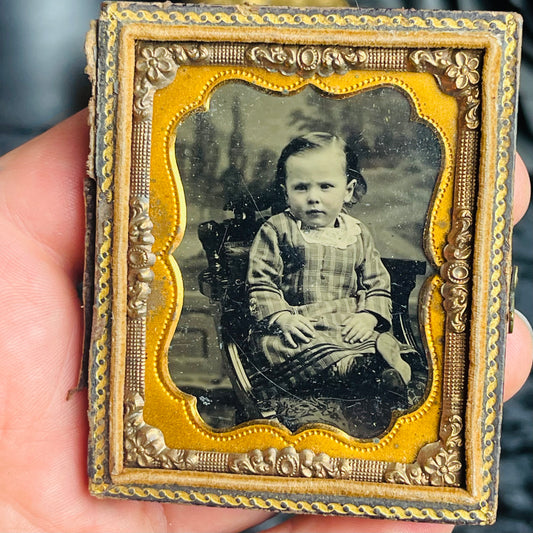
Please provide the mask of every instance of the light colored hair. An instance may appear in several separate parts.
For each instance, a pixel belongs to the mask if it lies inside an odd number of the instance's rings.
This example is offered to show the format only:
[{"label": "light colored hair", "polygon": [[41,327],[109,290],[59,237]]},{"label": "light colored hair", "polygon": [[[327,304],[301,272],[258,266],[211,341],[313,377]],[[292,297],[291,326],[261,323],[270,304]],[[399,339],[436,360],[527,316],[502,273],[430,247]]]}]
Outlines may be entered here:
[{"label": "light colored hair", "polygon": [[347,184],[353,180],[355,184],[352,198],[348,204],[353,205],[359,202],[364,194],[367,192],[367,184],[359,169],[357,154],[343,139],[336,135],[325,132],[312,132],[305,135],[294,138],[288,143],[282,151],[277,164],[277,168],[274,186],[275,190],[275,200],[273,203],[273,212],[280,212],[286,208],[286,203],[284,189],[287,177],[286,166],[287,161],[291,156],[305,152],[330,146],[338,147],[340,152],[344,153],[345,157]]}]

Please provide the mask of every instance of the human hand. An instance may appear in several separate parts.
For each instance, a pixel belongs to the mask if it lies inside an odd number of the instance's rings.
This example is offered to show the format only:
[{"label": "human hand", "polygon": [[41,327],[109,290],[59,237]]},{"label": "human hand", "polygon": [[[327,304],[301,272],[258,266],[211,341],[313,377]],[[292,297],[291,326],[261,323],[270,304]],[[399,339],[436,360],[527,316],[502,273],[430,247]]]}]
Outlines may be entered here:
[{"label": "human hand", "polygon": [[[82,341],[82,309],[74,287],[82,275],[83,258],[84,210],[82,192],[88,141],[85,111],[0,159],[0,279],[2,295],[2,319],[0,323],[0,493],[1,500],[0,531],[142,532],[237,532],[259,523],[272,516],[269,511],[219,508],[118,500],[100,500],[89,495],[86,465],[88,428],[86,394],[76,394],[67,403],[65,394],[76,384]],[[362,518],[300,515],[268,531],[272,533],[355,532],[450,532],[453,526],[376,520]],[[507,398],[518,390],[528,375],[533,351],[533,341],[523,320],[518,315],[514,332],[508,339],[505,392]],[[522,216],[529,201],[527,172],[519,165],[516,188],[515,220]]]},{"label": "human hand", "polygon": [[276,317],[275,324],[281,331],[288,345],[292,348],[297,348],[299,342],[308,343],[314,336],[314,328],[311,320],[304,316],[287,312],[282,312]]},{"label": "human hand", "polygon": [[363,342],[369,339],[372,335],[378,323],[377,318],[372,314],[368,312],[358,312],[350,316],[341,326],[342,328],[341,333],[345,341],[350,343],[354,343],[359,341]]}]

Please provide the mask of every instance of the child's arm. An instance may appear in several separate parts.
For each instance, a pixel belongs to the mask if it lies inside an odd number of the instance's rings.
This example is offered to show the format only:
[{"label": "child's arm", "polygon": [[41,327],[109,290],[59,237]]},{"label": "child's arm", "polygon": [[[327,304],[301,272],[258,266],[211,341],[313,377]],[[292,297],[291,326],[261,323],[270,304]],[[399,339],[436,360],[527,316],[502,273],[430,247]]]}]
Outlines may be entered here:
[{"label": "child's arm", "polygon": [[391,326],[391,306],[390,277],[388,272],[381,261],[381,257],[375,246],[368,228],[361,224],[361,235],[364,254],[364,259],[356,269],[358,277],[358,287],[357,296],[358,306],[356,312],[342,324],[341,332],[345,341],[349,342],[366,341],[376,330],[381,332],[389,330]]},{"label": "child's arm", "polygon": [[289,346],[296,348],[299,342],[307,343],[314,335],[314,329],[309,319],[295,313],[290,305],[286,302],[281,287],[281,283],[283,271],[283,260],[280,252],[278,234],[274,226],[267,222],[260,229],[254,241],[250,251],[249,265],[247,281],[250,301],[250,310],[253,316],[259,321],[266,321],[269,326],[275,326],[280,329]]},{"label": "child's arm", "polygon": [[357,312],[359,313],[364,311],[372,315],[377,319],[376,330],[382,332],[390,329],[392,317],[391,314],[392,307],[390,277],[388,272],[381,260],[381,256],[376,248],[372,237],[367,227],[361,224],[364,255],[364,259],[361,264],[357,267],[358,281],[358,307]]},{"label": "child's arm", "polygon": [[267,221],[259,230],[250,249],[247,283],[250,305],[250,310],[253,317],[259,321],[267,320],[283,311],[292,312],[292,308],[285,300],[281,287],[283,268],[283,262],[280,251],[277,230]]}]

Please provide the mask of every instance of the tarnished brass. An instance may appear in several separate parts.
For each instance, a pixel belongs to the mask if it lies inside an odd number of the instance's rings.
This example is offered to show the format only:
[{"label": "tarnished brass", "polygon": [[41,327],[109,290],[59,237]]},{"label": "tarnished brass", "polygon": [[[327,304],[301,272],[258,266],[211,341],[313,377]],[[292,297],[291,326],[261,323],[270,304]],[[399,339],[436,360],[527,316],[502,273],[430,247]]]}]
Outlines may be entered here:
[{"label": "tarnished brass", "polygon": [[[316,9],[245,6],[189,6],[119,2],[106,4],[87,41],[88,68],[95,92],[91,100],[92,148],[88,169],[97,189],[87,197],[96,203],[93,230],[88,233],[89,272],[86,293],[93,310],[89,356],[90,429],[90,489],[94,495],[288,511],[483,524],[495,520],[503,358],[510,285],[510,195],[513,165],[520,19],[514,14],[359,10],[347,8]],[[388,425],[371,437],[362,437],[327,419],[306,423],[292,430],[266,413],[216,428],[202,413],[200,403],[216,403],[217,391],[230,392],[227,375],[211,380],[205,396],[177,382],[169,367],[169,354],[180,333],[213,316],[220,338],[220,352],[238,367],[238,346],[223,348],[229,336],[213,302],[222,301],[212,280],[222,278],[222,249],[213,249],[205,260],[211,285],[198,273],[205,304],[200,310],[183,302],[197,288],[181,271],[180,246],[189,227],[203,223],[200,196],[216,193],[216,179],[195,197],[186,170],[190,156],[180,145],[193,118],[209,114],[213,102],[228,87],[243,87],[242,99],[228,105],[234,128],[227,128],[229,166],[247,156],[234,150],[244,145],[242,109],[250,94],[277,97],[271,108],[307,95],[341,106],[384,90],[410,108],[408,122],[418,124],[439,149],[425,203],[408,200],[404,212],[423,206],[423,226],[413,245],[420,251],[411,265],[427,263],[428,269],[414,303],[427,375],[423,392],[408,408],[394,412]],[[217,212],[233,209],[236,215],[225,231],[248,219],[249,211],[238,211],[234,195]],[[253,388],[244,369],[235,367],[239,379]],[[206,234],[208,239],[222,230],[211,221]],[[416,284],[405,279],[408,297]],[[179,349],[174,359],[193,357]],[[404,196],[420,194],[414,185]],[[202,151],[207,167],[210,155]],[[200,336],[198,343],[214,341]]]}]

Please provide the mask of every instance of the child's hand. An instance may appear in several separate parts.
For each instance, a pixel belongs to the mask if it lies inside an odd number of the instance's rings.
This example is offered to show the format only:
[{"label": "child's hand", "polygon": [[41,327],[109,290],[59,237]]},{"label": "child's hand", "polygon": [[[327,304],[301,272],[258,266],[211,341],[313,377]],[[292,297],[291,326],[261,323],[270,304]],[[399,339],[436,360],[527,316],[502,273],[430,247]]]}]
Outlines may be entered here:
[{"label": "child's hand", "polygon": [[288,344],[292,348],[297,348],[299,342],[308,343],[314,336],[314,328],[310,319],[300,315],[287,312],[282,312],[276,319],[275,324],[280,328],[283,335]]},{"label": "child's hand", "polygon": [[369,339],[373,333],[378,321],[374,315],[368,312],[362,312],[354,314],[343,323],[341,333],[346,342],[354,343],[358,341],[364,341]]}]

